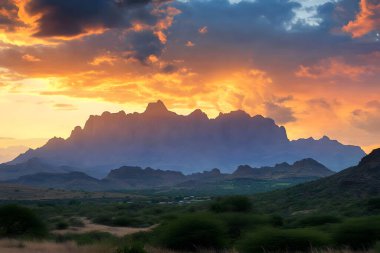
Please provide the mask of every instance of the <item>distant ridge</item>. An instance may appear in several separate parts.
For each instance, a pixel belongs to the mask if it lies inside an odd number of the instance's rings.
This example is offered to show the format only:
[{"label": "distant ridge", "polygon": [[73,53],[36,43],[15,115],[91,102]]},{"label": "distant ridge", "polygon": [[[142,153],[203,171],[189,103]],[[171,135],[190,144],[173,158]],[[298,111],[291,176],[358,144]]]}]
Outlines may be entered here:
[{"label": "distant ridge", "polygon": [[260,197],[265,203],[272,203],[276,206],[275,208],[290,212],[305,210],[323,209],[323,205],[328,204],[338,206],[344,206],[351,203],[355,200],[369,199],[375,197],[380,197],[380,149],[376,149],[362,159],[358,165],[344,170],[331,176],[320,179],[315,181],[302,184],[283,190],[271,193],[267,193]]},{"label": "distant ridge", "polygon": [[294,179],[301,179],[308,181],[333,174],[333,172],[328,169],[323,165],[312,159],[306,159],[296,162],[292,165],[285,163],[279,164],[273,167],[253,168],[246,166],[239,166],[233,174],[221,173],[219,169],[186,175],[181,172],[175,171],[155,169],[149,167],[144,169],[140,167],[132,166],[125,166],[110,171],[104,179],[100,180],[89,176],[84,173],[75,171],[64,173],[47,173],[43,172],[30,175],[25,175],[13,180],[9,180],[8,183],[40,187],[73,190],[101,191],[108,190],[145,189],[150,189],[162,187],[171,187],[178,186],[211,184],[229,180],[242,179],[265,180]]},{"label": "distant ridge", "polygon": [[333,170],[337,171],[353,165],[365,155],[361,147],[344,145],[327,137],[317,140],[311,138],[289,141],[284,127],[276,125],[274,120],[258,115],[252,117],[244,111],[235,111],[228,113],[222,113],[214,119],[209,119],[205,113],[198,109],[186,116],[179,115],[168,110],[162,101],[149,104],[144,112],[127,114],[123,111],[116,113],[105,112],[99,116],[90,116],[83,128],[75,127],[68,139],[54,138],[48,141],[46,145],[34,150],[30,150],[8,163],[9,165],[22,163],[36,157],[49,164],[79,168],[93,176],[100,178],[105,176],[109,170],[120,167],[126,164],[133,164],[143,167],[151,166],[155,168],[181,171],[187,174],[217,167],[224,171],[229,171],[241,164],[248,164],[255,167],[266,166],[282,162],[292,163],[306,157],[310,157],[321,162]]}]

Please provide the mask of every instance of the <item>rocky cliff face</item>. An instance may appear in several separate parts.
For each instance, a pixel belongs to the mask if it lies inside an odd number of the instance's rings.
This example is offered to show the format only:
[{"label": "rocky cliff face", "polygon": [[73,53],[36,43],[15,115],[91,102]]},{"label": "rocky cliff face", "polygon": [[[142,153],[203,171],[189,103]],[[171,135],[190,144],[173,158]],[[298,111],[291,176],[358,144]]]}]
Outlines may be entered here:
[{"label": "rocky cliff face", "polygon": [[30,150],[17,158],[9,164],[21,163],[36,157],[50,164],[70,166],[83,169],[92,176],[100,177],[105,176],[109,170],[126,165],[135,165],[145,167],[151,166],[155,168],[177,170],[186,173],[197,172],[217,167],[224,171],[229,171],[241,164],[248,164],[252,166],[263,166],[270,165],[285,161],[292,162],[308,157],[318,160],[333,170],[339,170],[352,165],[362,158],[365,154],[359,147],[343,145],[326,137],[319,140],[309,139],[294,141],[289,141],[285,128],[277,125],[273,120],[259,115],[253,117],[242,111],[236,111],[220,115],[214,119],[210,119],[202,111],[197,110],[186,116],[179,115],[168,110],[162,102],[158,101],[147,106],[145,112],[128,114],[122,111],[118,113],[105,112],[99,116],[91,116],[83,128],[76,127],[68,139],[54,138],[42,147],[35,150]]}]

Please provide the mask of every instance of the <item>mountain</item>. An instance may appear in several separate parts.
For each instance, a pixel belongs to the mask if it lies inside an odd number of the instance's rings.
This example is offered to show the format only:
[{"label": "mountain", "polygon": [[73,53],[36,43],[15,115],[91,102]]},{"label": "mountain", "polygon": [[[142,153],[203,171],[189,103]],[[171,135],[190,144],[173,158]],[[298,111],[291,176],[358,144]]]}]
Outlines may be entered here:
[{"label": "mountain", "polygon": [[[340,206],[344,209],[348,209],[350,205],[356,205],[356,201],[364,200],[376,197],[380,197],[380,149],[377,149],[362,159],[358,165],[344,170],[331,176],[307,183],[298,185],[281,191],[265,194],[257,199],[257,205],[260,205],[262,201],[266,203],[271,203],[275,206],[268,207],[271,208],[286,210],[289,212],[304,210],[308,210],[321,209],[328,210],[330,206]],[[361,209],[366,209],[363,205]]]},{"label": "mountain", "polygon": [[162,101],[149,104],[144,112],[127,114],[123,111],[116,113],[105,112],[99,116],[90,116],[83,128],[78,126],[73,130],[69,138],[65,139],[59,138],[50,139],[45,145],[34,150],[30,150],[8,163],[11,165],[25,162],[36,157],[49,164],[62,165],[78,168],[97,178],[103,178],[110,169],[116,168],[129,164],[145,167],[151,166],[155,168],[177,170],[188,174],[205,170],[216,167],[227,172],[241,164],[248,164],[252,166],[266,166],[285,161],[289,163],[308,157],[318,160],[330,168],[336,171],[352,165],[362,158],[365,154],[360,147],[344,145],[327,137],[317,140],[311,138],[292,141],[288,139],[285,128],[277,125],[273,120],[259,115],[252,117],[244,111],[235,111],[220,115],[214,119],[210,119],[199,109],[186,116],[176,114],[168,110]]},{"label": "mountain", "polygon": [[106,184],[111,189],[131,189],[152,188],[166,186],[173,186],[177,184],[186,180],[186,176],[180,172],[174,171],[169,171],[157,170],[147,167],[149,168],[144,169],[140,167],[133,167],[125,166],[118,169],[112,170],[102,182]]},{"label": "mountain", "polygon": [[38,173],[65,173],[70,171],[74,171],[76,169],[66,166],[54,166],[47,163],[38,158],[31,158],[24,162],[15,164],[0,164],[0,181],[6,181],[18,178],[25,175],[30,175]]},{"label": "mountain", "polygon": [[287,163],[283,163],[277,164],[273,167],[269,167],[253,168],[247,165],[243,166],[239,166],[238,168],[231,176],[235,178],[250,178],[267,180],[270,179],[270,180],[288,178],[320,178],[329,176],[335,173],[313,159],[309,158],[310,159],[304,159],[296,162],[291,165]]},{"label": "mountain", "polygon": [[14,184],[31,186],[43,188],[68,189],[71,190],[99,191],[105,190],[107,187],[101,183],[98,179],[93,178],[81,172],[71,172],[67,173],[38,173],[36,174],[23,176],[15,180],[8,182]]},{"label": "mountain", "polygon": [[[248,166],[239,166],[233,174],[223,173],[218,169],[185,175],[181,172],[175,171],[136,167],[137,166],[124,166],[110,171],[106,177],[100,180],[89,176],[85,173],[76,171],[49,173],[43,172],[22,176],[17,179],[9,180],[6,183],[46,188],[51,188],[73,190],[98,191],[152,189],[165,187],[193,189],[197,187],[200,191],[206,187],[216,188],[220,185],[226,185],[230,183],[241,182],[245,178],[244,184],[251,184],[256,185],[258,180],[261,186],[256,186],[258,192],[265,185],[273,185],[279,180],[286,179],[290,179],[291,184],[303,182],[329,175],[333,173],[324,166],[313,159],[306,159],[295,162],[292,166],[286,163],[282,163],[272,167],[252,168]],[[28,165],[22,164],[18,167],[25,167]],[[41,167],[44,171],[48,167]]]}]

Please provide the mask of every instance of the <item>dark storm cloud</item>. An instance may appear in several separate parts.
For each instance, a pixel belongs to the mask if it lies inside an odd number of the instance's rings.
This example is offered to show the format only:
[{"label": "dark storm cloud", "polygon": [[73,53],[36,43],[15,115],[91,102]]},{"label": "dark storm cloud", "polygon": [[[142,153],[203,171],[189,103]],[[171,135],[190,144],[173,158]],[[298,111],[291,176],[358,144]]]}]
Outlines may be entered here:
[{"label": "dark storm cloud", "polygon": [[125,45],[127,46],[126,50],[132,52],[127,55],[142,62],[146,61],[149,56],[152,55],[159,56],[164,46],[161,42],[157,36],[150,31],[142,31],[140,32],[133,32],[126,36],[126,41]]},{"label": "dark storm cloud", "polygon": [[16,27],[24,25],[19,21],[18,16],[18,7],[10,0],[2,0],[0,3],[0,28],[4,28],[9,31],[13,31]]},{"label": "dark storm cloud", "polygon": [[90,29],[101,28],[127,28],[131,26],[131,22],[137,21],[152,25],[156,22],[157,17],[152,14],[149,5],[152,1],[148,0],[79,0],[31,0],[26,7],[27,12],[31,15],[43,14],[38,20],[38,31],[34,34],[39,37],[62,36],[71,36],[80,35]]},{"label": "dark storm cloud", "polygon": [[[359,9],[358,1],[345,0],[334,3],[326,3],[318,8],[316,16],[322,22],[317,26],[311,26],[304,22],[296,22],[295,17],[295,11],[301,6],[291,1],[281,0],[270,0],[244,1],[236,4],[232,4],[226,0],[215,0],[205,1],[196,0],[184,3],[176,3],[176,7],[181,10],[182,14],[178,16],[171,32],[171,38],[186,41],[191,37],[199,38],[199,42],[193,39],[198,46],[210,44],[228,45],[231,49],[235,48],[253,51],[255,55],[272,60],[264,56],[273,55],[287,59],[291,58],[306,59],[310,56],[319,58],[353,50],[352,53],[372,51],[378,47],[378,43],[366,43],[365,47],[361,46],[348,35],[341,32],[342,26],[354,18]],[[197,29],[202,26],[207,26],[209,31],[206,36],[196,37]]]}]

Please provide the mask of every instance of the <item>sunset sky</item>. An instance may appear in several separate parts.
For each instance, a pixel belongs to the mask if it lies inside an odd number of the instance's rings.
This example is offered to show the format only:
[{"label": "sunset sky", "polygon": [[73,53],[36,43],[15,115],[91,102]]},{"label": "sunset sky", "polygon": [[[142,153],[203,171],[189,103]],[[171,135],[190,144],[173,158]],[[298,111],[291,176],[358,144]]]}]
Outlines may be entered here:
[{"label": "sunset sky", "polygon": [[143,111],[147,103],[161,99],[171,110],[184,115],[199,107],[213,118],[220,112],[242,109],[253,115],[260,114],[275,119],[278,125],[285,125],[290,139],[309,137],[319,138],[325,135],[347,144],[360,145],[367,151],[380,145],[380,0],[374,0],[204,0],[174,1],[162,0],[0,0],[0,162],[28,147],[37,147],[53,136],[68,137],[74,126],[84,124],[89,115],[124,110],[128,112]]}]

